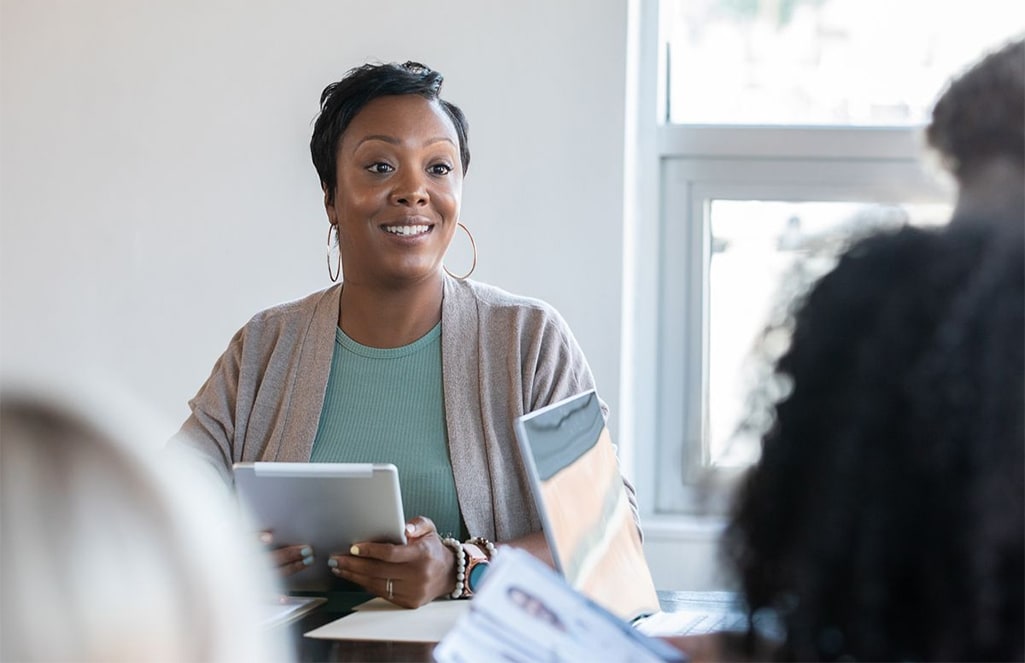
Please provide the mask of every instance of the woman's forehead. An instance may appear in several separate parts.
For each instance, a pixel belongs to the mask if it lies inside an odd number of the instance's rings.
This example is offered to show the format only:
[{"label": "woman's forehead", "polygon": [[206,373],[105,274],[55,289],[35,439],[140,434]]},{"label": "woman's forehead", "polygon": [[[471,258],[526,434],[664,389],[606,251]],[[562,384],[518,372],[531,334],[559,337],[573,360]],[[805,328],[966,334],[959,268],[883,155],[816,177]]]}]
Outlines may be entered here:
[{"label": "woman's forehead", "polygon": [[408,95],[389,95],[376,98],[369,102],[358,112],[342,135],[342,144],[353,149],[368,137],[402,139],[413,136],[426,141],[432,141],[439,138],[446,138],[454,145],[458,146],[458,136],[454,124],[438,101],[427,99],[419,95]]}]

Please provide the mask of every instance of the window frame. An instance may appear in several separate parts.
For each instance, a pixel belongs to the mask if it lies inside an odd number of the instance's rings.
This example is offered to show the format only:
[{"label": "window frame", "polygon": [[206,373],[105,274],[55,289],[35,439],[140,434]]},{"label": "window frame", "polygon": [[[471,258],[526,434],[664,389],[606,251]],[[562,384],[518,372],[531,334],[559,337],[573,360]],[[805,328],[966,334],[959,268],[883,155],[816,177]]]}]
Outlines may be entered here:
[{"label": "window frame", "polygon": [[637,69],[627,91],[637,95],[628,111],[627,152],[627,200],[624,236],[624,337],[621,436],[635,453],[635,470],[642,516],[722,516],[741,468],[706,468],[708,405],[708,280],[711,251],[708,212],[711,199],[805,201],[861,201],[884,204],[953,202],[953,183],[928,156],[921,127],[866,127],[679,125],[665,123],[666,78],[662,65],[665,46],[658,29],[659,0],[634,0],[631,15],[637,22],[630,61]]}]

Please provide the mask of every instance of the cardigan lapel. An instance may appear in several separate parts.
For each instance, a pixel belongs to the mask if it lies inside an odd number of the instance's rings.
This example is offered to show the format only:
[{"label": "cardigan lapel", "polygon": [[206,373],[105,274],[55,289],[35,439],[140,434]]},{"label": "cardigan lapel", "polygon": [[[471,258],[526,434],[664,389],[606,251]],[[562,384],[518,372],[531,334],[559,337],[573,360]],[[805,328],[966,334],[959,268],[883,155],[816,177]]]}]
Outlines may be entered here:
[{"label": "cardigan lapel", "polygon": [[306,329],[301,331],[299,356],[294,370],[290,376],[292,383],[286,392],[288,398],[283,408],[286,419],[277,457],[290,460],[301,459],[309,461],[320,420],[334,350],[342,284],[340,283],[325,290],[317,302]]},{"label": "cardigan lapel", "polygon": [[495,539],[495,532],[493,495],[480,400],[482,378],[479,368],[479,321],[476,298],[469,286],[446,275],[442,308],[442,373],[448,440],[458,500],[465,523],[471,535]]}]

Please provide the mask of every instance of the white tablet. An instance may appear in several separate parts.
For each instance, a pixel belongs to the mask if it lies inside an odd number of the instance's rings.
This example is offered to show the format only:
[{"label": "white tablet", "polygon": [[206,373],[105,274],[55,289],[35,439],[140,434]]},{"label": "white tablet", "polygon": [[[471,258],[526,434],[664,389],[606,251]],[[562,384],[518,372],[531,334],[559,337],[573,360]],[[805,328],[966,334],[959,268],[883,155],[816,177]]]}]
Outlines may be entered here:
[{"label": "white tablet", "polygon": [[312,566],[285,579],[288,590],[325,591],[338,581],[326,564],[332,553],[347,553],[353,543],[363,541],[405,543],[404,518],[397,469],[393,464],[256,462],[234,464],[236,490],[244,516],[253,532],[271,530],[276,545],[307,544],[313,546],[315,561]]}]

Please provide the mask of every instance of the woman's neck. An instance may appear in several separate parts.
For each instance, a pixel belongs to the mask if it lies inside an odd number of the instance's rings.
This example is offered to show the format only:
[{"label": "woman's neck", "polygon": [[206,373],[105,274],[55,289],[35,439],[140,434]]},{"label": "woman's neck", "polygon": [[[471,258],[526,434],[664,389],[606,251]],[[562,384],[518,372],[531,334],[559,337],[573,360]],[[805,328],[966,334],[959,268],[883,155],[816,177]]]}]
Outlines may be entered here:
[{"label": "woman's neck", "polygon": [[345,334],[357,342],[367,346],[379,348],[391,348],[404,346],[424,336],[441,320],[441,306],[443,291],[443,279],[439,276],[423,282],[399,288],[387,288],[365,284],[344,283],[341,294],[338,324]]},{"label": "woman's neck", "polygon": [[960,185],[954,219],[960,221],[998,221],[1005,220],[1021,224],[1025,213],[1025,173],[1020,162],[1005,158],[996,158],[972,169],[969,174],[964,175]]}]

